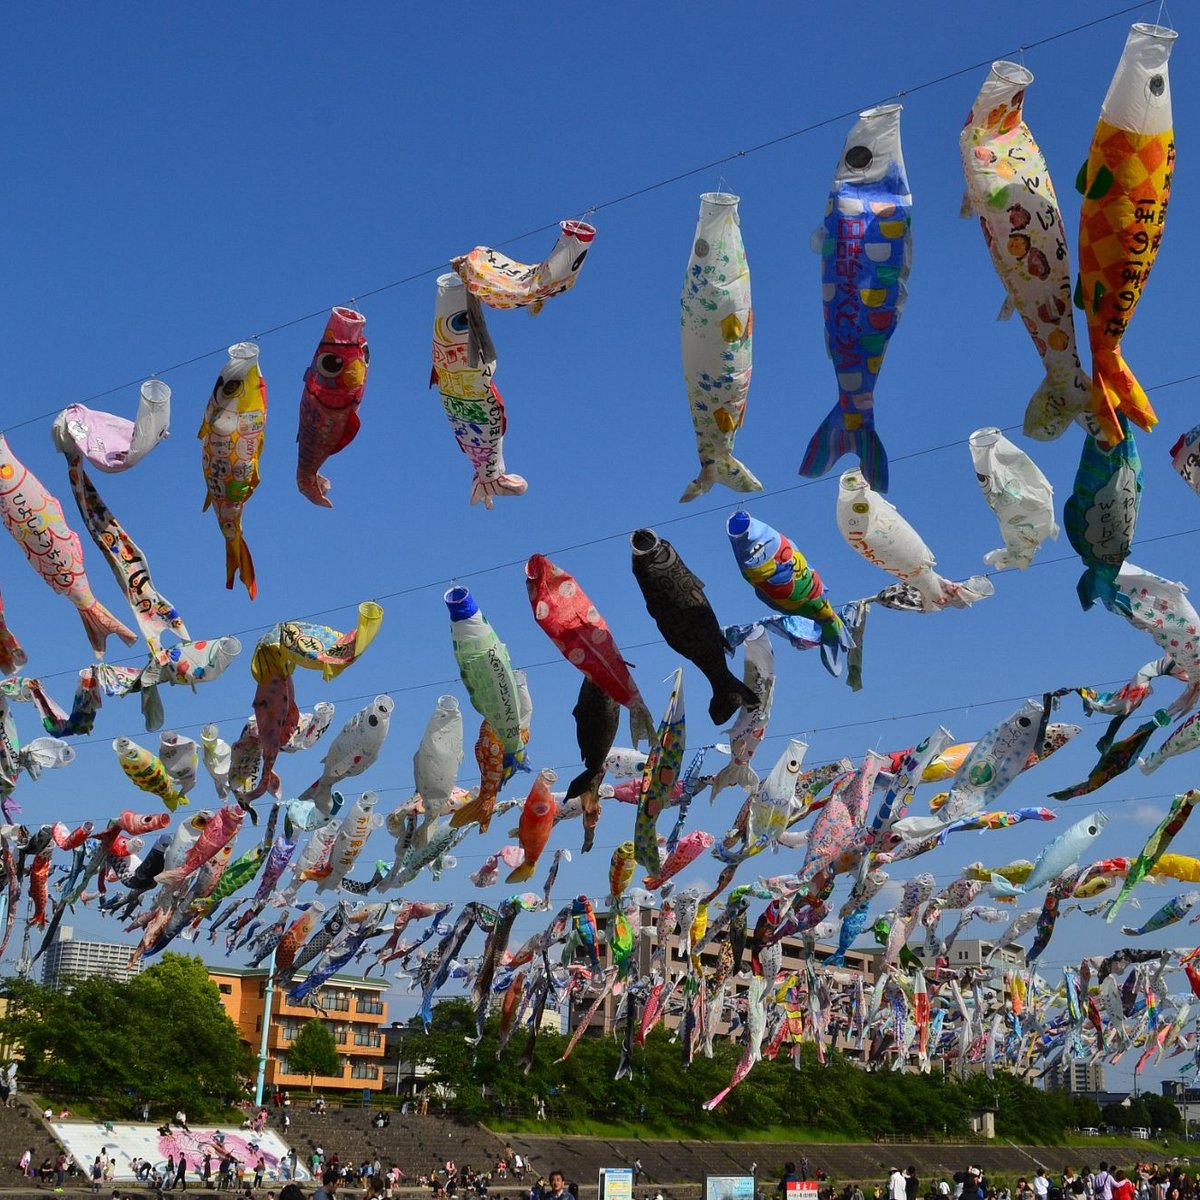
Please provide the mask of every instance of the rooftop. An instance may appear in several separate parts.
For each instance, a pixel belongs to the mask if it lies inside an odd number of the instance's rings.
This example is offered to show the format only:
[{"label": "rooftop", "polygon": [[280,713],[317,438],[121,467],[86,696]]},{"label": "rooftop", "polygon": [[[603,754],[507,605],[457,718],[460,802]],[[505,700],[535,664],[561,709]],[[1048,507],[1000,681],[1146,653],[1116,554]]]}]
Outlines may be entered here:
[{"label": "rooftop", "polygon": [[[336,984],[382,992],[387,990],[389,986],[387,979],[355,976],[346,974],[336,973],[324,980],[325,984]],[[207,968],[210,977],[231,977],[243,979],[265,979],[271,972],[266,968],[211,967]],[[310,972],[301,970],[294,977],[296,981],[307,979]]]}]

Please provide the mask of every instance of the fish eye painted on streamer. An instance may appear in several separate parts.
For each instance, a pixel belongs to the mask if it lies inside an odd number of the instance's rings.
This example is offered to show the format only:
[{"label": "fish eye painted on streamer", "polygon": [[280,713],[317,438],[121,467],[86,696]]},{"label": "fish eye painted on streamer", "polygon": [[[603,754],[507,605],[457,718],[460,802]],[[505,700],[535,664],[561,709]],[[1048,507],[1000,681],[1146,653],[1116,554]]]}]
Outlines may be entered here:
[{"label": "fish eye painted on streamer", "polygon": [[847,166],[854,170],[866,170],[872,162],[873,154],[869,147],[862,145],[857,145],[850,148],[845,155],[845,161]]}]

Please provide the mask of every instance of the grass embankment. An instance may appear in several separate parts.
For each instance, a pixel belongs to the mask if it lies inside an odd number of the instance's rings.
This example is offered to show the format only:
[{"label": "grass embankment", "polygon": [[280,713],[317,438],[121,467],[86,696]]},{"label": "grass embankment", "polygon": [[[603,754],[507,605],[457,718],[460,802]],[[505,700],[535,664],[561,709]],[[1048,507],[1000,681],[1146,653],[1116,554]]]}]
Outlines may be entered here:
[{"label": "grass embankment", "polygon": [[[759,1129],[731,1128],[698,1128],[659,1121],[627,1122],[608,1122],[588,1119],[541,1121],[531,1118],[496,1118],[485,1123],[486,1128],[501,1137],[508,1133],[532,1136],[687,1141],[772,1142],[796,1144],[861,1144],[871,1140],[853,1135],[792,1127],[774,1126]],[[1175,1157],[1200,1156],[1200,1146],[1191,1145],[1178,1138],[1170,1138],[1165,1148],[1162,1141],[1149,1141],[1114,1135],[1084,1136],[1071,1133],[1062,1140],[1027,1144],[1062,1150],[1065,1164],[1083,1160],[1093,1167],[1112,1150],[1121,1150],[1120,1157],[1140,1161],[1158,1161]],[[1007,1140],[998,1138],[990,1145],[1003,1146]],[[914,1142],[921,1143],[919,1135]]]},{"label": "grass embankment", "polygon": [[701,1128],[648,1119],[637,1122],[608,1122],[584,1119],[544,1121],[525,1118],[499,1118],[485,1122],[486,1128],[499,1136],[514,1133],[531,1136],[564,1137],[576,1136],[603,1139],[636,1139],[682,1141],[772,1142],[786,1143],[825,1144],[863,1142],[863,1138],[822,1130],[809,1130],[793,1127],[773,1126],[757,1129],[709,1127]]}]

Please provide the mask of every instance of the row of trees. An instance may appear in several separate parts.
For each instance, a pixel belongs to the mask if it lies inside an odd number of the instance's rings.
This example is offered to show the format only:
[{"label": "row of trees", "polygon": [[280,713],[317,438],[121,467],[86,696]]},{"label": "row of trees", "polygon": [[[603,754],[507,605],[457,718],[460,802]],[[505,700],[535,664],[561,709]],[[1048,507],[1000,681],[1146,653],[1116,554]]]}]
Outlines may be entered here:
[{"label": "row of trees", "polygon": [[6,1015],[0,1019],[0,1039],[19,1048],[25,1074],[59,1095],[113,1102],[113,1114],[139,1110],[143,1102],[172,1113],[181,1107],[199,1119],[215,1116],[244,1093],[246,1078],[254,1073],[254,1059],[220,1003],[218,989],[199,958],[166,953],[160,961],[125,984],[98,977],[81,980],[68,991],[59,991],[18,977],[4,980],[0,992],[8,1001]]},{"label": "row of trees", "polygon": [[[882,1135],[965,1134],[973,1109],[994,1108],[998,1136],[1029,1142],[1055,1142],[1076,1126],[1148,1127],[1173,1132],[1181,1126],[1177,1108],[1152,1092],[1101,1113],[1090,1098],[1040,1090],[1004,1072],[958,1078],[884,1070],[869,1073],[833,1052],[821,1066],[811,1045],[803,1045],[797,1065],[789,1055],[759,1065],[713,1114],[702,1105],[726,1085],[742,1053],[739,1047],[719,1041],[711,1060],[700,1056],[685,1070],[675,1035],[659,1027],[649,1036],[645,1049],[635,1049],[632,1078],[615,1081],[621,1046],[612,1038],[584,1036],[567,1062],[559,1062],[567,1039],[542,1032],[529,1071],[522,1062],[526,1031],[518,1031],[502,1056],[498,1057],[496,1020],[489,1021],[481,1043],[474,1045],[474,1013],[463,999],[445,999],[436,1006],[429,1034],[415,1017],[402,1043],[394,1041],[390,1053],[431,1067],[430,1083],[446,1085],[456,1113],[467,1120],[533,1112],[540,1097],[564,1120],[636,1121],[649,1131],[685,1131],[704,1138],[780,1125],[865,1139]],[[25,1073],[60,1094],[113,1102],[114,1114],[150,1105],[170,1112],[181,1106],[200,1120],[215,1115],[243,1094],[256,1063],[220,1003],[218,990],[201,959],[168,953],[151,968],[124,984],[101,978],[82,980],[66,993],[15,977],[0,985],[9,1007],[0,1022],[0,1040],[21,1047]],[[339,1059],[333,1035],[315,1019],[304,1024],[287,1052],[291,1071],[305,1076],[338,1074]]]},{"label": "row of trees", "polygon": [[720,1041],[711,1060],[698,1056],[685,1071],[678,1042],[661,1026],[650,1034],[645,1050],[635,1049],[633,1078],[614,1082],[621,1049],[613,1038],[584,1037],[566,1063],[558,1062],[567,1038],[542,1032],[532,1067],[526,1074],[520,1062],[525,1033],[519,1030],[498,1061],[495,1023],[491,1020],[478,1047],[468,1040],[474,1033],[473,1011],[464,1001],[448,999],[437,1004],[428,1035],[414,1021],[398,1053],[410,1060],[428,1062],[434,1073],[431,1080],[454,1091],[453,1107],[463,1118],[480,1119],[506,1112],[532,1113],[538,1097],[549,1098],[555,1114],[565,1119],[636,1120],[649,1130],[685,1129],[696,1136],[711,1137],[781,1125],[868,1139],[880,1135],[965,1134],[974,1108],[995,1108],[998,1136],[1026,1142],[1056,1142],[1077,1124],[1074,1104],[1065,1093],[1043,1091],[1001,1071],[990,1081],[980,1072],[965,1079],[885,1070],[868,1073],[831,1051],[824,1066],[817,1062],[813,1046],[804,1045],[798,1067],[789,1056],[758,1064],[745,1082],[731,1093],[715,1114],[704,1112],[702,1105],[727,1084],[741,1053],[740,1048]]}]

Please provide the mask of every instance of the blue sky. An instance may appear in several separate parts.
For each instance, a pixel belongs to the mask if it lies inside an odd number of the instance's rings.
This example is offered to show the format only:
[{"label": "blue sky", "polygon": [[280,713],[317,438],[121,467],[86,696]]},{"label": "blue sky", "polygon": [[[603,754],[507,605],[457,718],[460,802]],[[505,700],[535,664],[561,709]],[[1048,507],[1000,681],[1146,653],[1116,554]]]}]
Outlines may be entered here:
[{"label": "blue sky", "polygon": [[[460,28],[416,20],[403,6],[367,6],[334,23],[317,5],[237,6],[32,9],[11,13],[8,84],[5,312],[19,343],[33,341],[37,368],[9,378],[0,417],[15,453],[72,508],[45,414],[125,383],[94,406],[132,416],[140,380],[172,364],[172,437],[132,473],[98,482],[198,638],[236,632],[246,651],[221,681],[164,695],[168,726],[191,734],[212,719],[232,742],[250,708],[252,642],[273,621],[312,614],[344,629],[360,599],[381,600],[386,622],[369,655],[334,683],[298,676],[300,705],[335,701],[339,723],[381,690],[397,701],[382,761],[363,780],[389,809],[411,794],[411,755],[439,692],[459,694],[441,592],[454,580],[466,582],[528,676],[535,706],[530,758],[569,779],[578,770],[571,710],[580,680],[531,621],[520,563],[542,551],[579,578],[613,628],[657,717],[677,658],[659,639],[629,572],[628,531],[649,524],[676,543],[724,622],[747,621],[763,611],[737,572],[723,529],[739,498],[719,490],[685,508],[676,499],[696,465],[679,357],[678,300],[701,191],[737,191],[755,298],[755,373],[737,453],[766,484],[751,511],[791,535],[839,602],[872,593],[890,580],[844,545],[833,520],[837,472],[812,483],[795,474],[809,436],[837,396],[822,340],[818,258],[808,250],[852,111],[900,93],[915,233],[909,303],[879,379],[876,420],[893,462],[890,499],[923,535],[951,579],[974,574],[998,541],[995,521],[977,490],[965,438],[980,425],[1017,426],[1042,370],[1020,322],[995,323],[1003,294],[975,222],[957,218],[963,187],[956,138],[987,67],[921,87],[1117,9],[1072,1],[1050,7],[929,4],[918,21],[873,4],[848,19],[810,6],[620,5],[576,11],[504,6],[456,14]],[[809,656],[778,648],[776,711],[756,763],[766,771],[792,735],[810,742],[809,763],[908,746],[942,722],[961,740],[978,736],[1027,697],[1059,686],[1120,683],[1158,651],[1151,641],[1103,610],[1081,613],[1073,590],[1080,568],[1064,537],[972,610],[923,616],[876,611],[870,621],[863,691],[853,694]],[[450,257],[596,208],[597,238],[577,288],[541,312],[490,315],[509,420],[507,465],[529,479],[529,493],[487,512],[467,506],[469,472],[427,381],[435,277]],[[1194,582],[1200,503],[1170,468],[1169,446],[1198,420],[1193,374],[1190,232],[1200,213],[1187,132],[1197,125],[1192,12],[1180,6],[1171,80],[1180,153],[1164,246],[1125,344],[1131,366],[1152,392],[1162,425],[1140,441],[1146,482],[1134,562],[1168,577]],[[222,541],[204,500],[196,430],[226,345],[283,326],[260,339],[270,402],[262,484],[243,521],[259,572],[259,599],[224,590]],[[1024,53],[1035,76],[1024,111],[1054,176],[1074,251],[1078,204],[1073,185],[1130,21],[1157,16],[1144,6]],[[322,316],[289,321],[358,299],[373,354],[358,441],[328,464],[334,510],[316,510],[294,489],[295,436],[301,380],[322,329]],[[1134,853],[1172,794],[1195,782],[1195,761],[1182,758],[1148,778],[1135,771],[1062,811],[1057,825],[959,837],[916,865],[948,883],[964,862],[1033,856],[1048,837],[1098,806],[1112,816],[1098,854]],[[25,821],[98,819],[140,803],[109,745],[120,734],[154,745],[132,700],[107,704],[72,767],[19,787]],[[68,602],[49,593],[7,539],[0,539],[0,589],[34,673],[64,702],[90,650]],[[609,851],[632,832],[633,808],[608,805],[591,856],[578,855],[579,825],[560,825],[552,842],[577,852],[555,895],[604,894]],[[1102,726],[1067,701],[1056,719],[1086,723],[1085,735],[1006,794],[1005,806],[1033,804],[1087,774]],[[460,846],[458,870],[405,894],[501,900],[503,884],[479,894],[465,876],[506,841],[504,820]],[[1053,980],[1060,963],[1121,944],[1114,927],[1071,916],[1043,959]],[[1017,439],[1052,479],[1060,506],[1070,492],[1080,445],[1074,431],[1048,446]],[[714,743],[703,679],[688,667],[689,743]],[[697,802],[691,825],[723,833],[741,797]],[[290,795],[318,774],[320,750],[280,764]],[[122,616],[121,595],[89,543],[90,580],[104,602]],[[551,248],[553,232],[506,243],[513,256],[535,262]],[[75,928],[112,936],[117,928],[80,908]],[[1145,889],[1143,917],[1180,888]],[[814,124],[820,127],[739,158],[737,152]],[[32,709],[18,710],[22,738],[40,733]],[[728,156],[730,161],[658,188],[649,186]],[[795,869],[786,852],[760,868],[770,874]],[[716,878],[707,860],[681,880]],[[215,803],[202,779],[192,807]],[[1192,828],[1174,848],[1197,850]],[[476,775],[469,750],[459,783]]]}]

